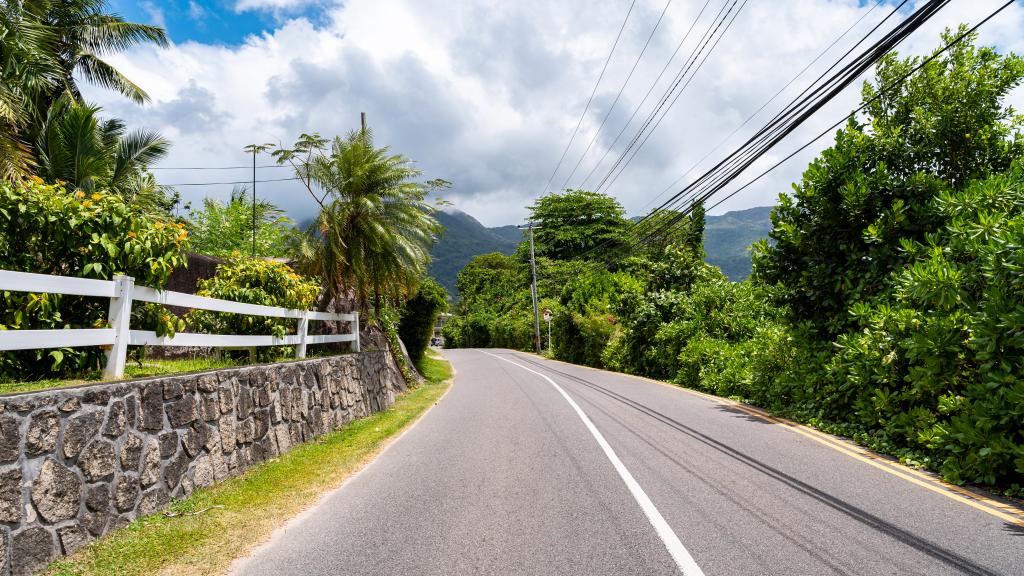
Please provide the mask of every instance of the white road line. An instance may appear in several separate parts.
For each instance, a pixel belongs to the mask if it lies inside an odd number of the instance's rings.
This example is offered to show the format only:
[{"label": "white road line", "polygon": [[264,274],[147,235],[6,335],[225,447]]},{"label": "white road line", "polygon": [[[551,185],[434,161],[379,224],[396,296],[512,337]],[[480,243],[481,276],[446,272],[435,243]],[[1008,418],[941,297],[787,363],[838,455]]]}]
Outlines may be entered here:
[{"label": "white road line", "polygon": [[703,576],[703,572],[667,522],[622,462],[597,428],[574,400],[567,394],[563,388],[546,375],[511,360],[485,351],[481,352],[517,366],[543,378],[555,388],[566,400],[575,411],[586,427],[591,433],[626,485],[632,495],[654,528],[684,576]]}]

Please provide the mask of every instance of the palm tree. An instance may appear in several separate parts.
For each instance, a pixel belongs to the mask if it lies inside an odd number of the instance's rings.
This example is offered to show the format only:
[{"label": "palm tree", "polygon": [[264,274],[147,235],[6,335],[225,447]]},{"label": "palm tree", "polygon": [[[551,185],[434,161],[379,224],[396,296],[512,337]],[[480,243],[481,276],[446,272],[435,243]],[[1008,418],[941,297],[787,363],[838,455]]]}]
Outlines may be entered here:
[{"label": "palm tree", "polygon": [[7,180],[28,175],[32,161],[29,143],[25,135],[26,129],[38,114],[35,106],[38,95],[55,89],[60,84],[61,72],[56,56],[56,38],[48,28],[30,19],[25,19],[17,4],[8,2],[0,5],[0,177]]},{"label": "palm tree", "polygon": [[79,104],[64,95],[51,106],[36,143],[39,176],[48,181],[64,181],[69,189],[90,192],[102,188],[119,194],[129,199],[136,197],[140,191],[157,187],[145,177],[145,169],[168,154],[169,143],[156,132],[140,130],[128,132],[120,119],[100,119],[98,106]]},{"label": "palm tree", "polygon": [[[56,55],[61,71],[61,90],[68,90],[75,99],[81,101],[81,95],[75,80],[76,73],[88,82],[114,90],[139,104],[149,100],[147,93],[102,58],[144,43],[152,43],[165,48],[168,44],[166,32],[160,27],[128,22],[118,15],[104,13],[106,0],[21,0],[20,4],[26,16],[47,27],[57,39]],[[61,92],[49,92],[40,104],[40,109],[45,111]]]},{"label": "palm tree", "polygon": [[306,272],[321,276],[330,300],[350,293],[365,307],[371,298],[379,312],[384,298],[402,299],[414,293],[429,261],[429,250],[442,228],[433,216],[433,209],[426,201],[426,188],[415,180],[421,173],[407,157],[390,153],[387,147],[374,148],[371,132],[364,130],[335,138],[328,153],[316,156],[303,166],[304,174],[324,190],[325,196],[320,201],[321,209],[300,247],[300,262]]}]

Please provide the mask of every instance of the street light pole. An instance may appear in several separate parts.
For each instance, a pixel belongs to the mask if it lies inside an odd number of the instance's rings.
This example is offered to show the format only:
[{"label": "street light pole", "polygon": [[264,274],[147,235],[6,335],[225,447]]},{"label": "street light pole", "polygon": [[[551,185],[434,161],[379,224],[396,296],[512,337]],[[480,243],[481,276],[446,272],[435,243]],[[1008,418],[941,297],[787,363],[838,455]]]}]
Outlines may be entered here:
[{"label": "street light pole", "polygon": [[531,288],[533,308],[535,333],[534,336],[536,353],[541,354],[541,341],[539,317],[537,282],[534,242],[534,228],[540,228],[531,222],[526,226],[517,226],[518,229],[529,229],[530,252],[530,256],[532,280],[532,284]]}]

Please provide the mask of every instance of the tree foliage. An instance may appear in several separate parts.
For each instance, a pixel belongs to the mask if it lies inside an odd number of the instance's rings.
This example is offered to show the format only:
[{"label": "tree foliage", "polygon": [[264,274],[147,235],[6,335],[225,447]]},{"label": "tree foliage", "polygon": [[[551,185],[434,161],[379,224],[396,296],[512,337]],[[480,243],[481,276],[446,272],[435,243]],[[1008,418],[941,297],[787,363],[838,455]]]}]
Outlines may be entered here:
[{"label": "tree foliage", "polygon": [[[43,274],[108,280],[119,274],[132,276],[137,284],[157,288],[164,285],[172,269],[185,263],[188,236],[184,226],[178,223],[137,214],[118,195],[100,191],[87,194],[81,190],[72,192],[59,185],[44,185],[37,179],[33,181],[0,183],[0,269]],[[1,292],[2,311],[0,329],[48,329],[105,327],[109,302],[103,299],[63,295]],[[22,378],[66,374],[99,367],[104,353],[98,347],[10,352],[0,355],[0,374]],[[138,329],[152,329],[162,334],[172,333],[181,327],[177,319],[154,306],[140,304],[133,309],[133,326]]]},{"label": "tree foliage", "polygon": [[[765,282],[783,286],[780,297],[792,313],[794,322],[808,322],[824,340],[836,336],[854,325],[848,310],[853,304],[871,299],[887,290],[886,277],[908,261],[900,240],[921,241],[941,225],[929,202],[944,190],[962,190],[970,181],[1006,171],[1014,159],[1024,155],[1024,140],[1018,135],[1023,119],[1003,103],[1008,92],[1024,80],[1024,59],[974,46],[971,36],[903,82],[897,81],[921,61],[919,57],[904,59],[890,53],[877,66],[875,83],[864,86],[865,119],[852,119],[837,135],[835,143],[810,165],[791,196],[782,194],[772,218],[771,242],[760,242],[755,252],[755,274]],[[943,45],[965,31],[943,33]]]},{"label": "tree foliage", "polygon": [[[320,290],[319,284],[298,274],[286,264],[244,256],[237,256],[228,262],[218,266],[215,276],[199,281],[197,295],[252,304],[310,311]],[[297,324],[295,319],[195,310],[189,314],[188,322],[195,330],[215,334],[268,335],[279,337],[296,333]],[[263,354],[273,353],[263,349]]]},{"label": "tree foliage", "polygon": [[420,284],[416,294],[404,303],[401,313],[398,329],[398,334],[405,346],[410,357],[414,363],[421,360],[432,336],[434,327],[439,315],[447,309],[447,303],[448,295],[442,286],[432,279],[426,277]]},{"label": "tree foliage", "polygon": [[535,250],[537,255],[560,260],[571,260],[587,255],[591,260],[599,256],[590,252],[600,245],[603,254],[615,253],[623,246],[623,233],[628,224],[623,207],[612,197],[604,194],[582,190],[567,190],[563,193],[541,196],[530,208],[530,221],[540,226],[535,231]]},{"label": "tree foliage", "polygon": [[375,147],[371,131],[353,131],[346,138],[334,138],[328,153],[316,153],[318,142],[300,141],[294,150],[278,151],[278,161],[291,161],[305,150],[309,160],[297,164],[297,174],[323,190],[323,196],[318,198],[321,209],[300,247],[300,261],[303,270],[319,277],[330,295],[337,297],[350,290],[361,304],[373,301],[378,309],[382,307],[382,299],[387,298],[400,302],[415,292],[429,262],[429,250],[441,228],[432,214],[434,209],[426,200],[426,187],[415,180],[421,173],[406,156],[391,153],[387,147]]},{"label": "tree foliage", "polygon": [[[203,209],[191,211],[187,222],[191,237],[193,250],[199,253],[224,258],[236,253],[252,254],[252,221],[253,205],[246,186],[237,186],[226,203],[210,198],[203,199]],[[294,256],[299,234],[292,220],[286,216],[283,211],[273,204],[264,200],[257,200],[256,207],[257,222],[256,239],[256,256],[284,258]]]}]

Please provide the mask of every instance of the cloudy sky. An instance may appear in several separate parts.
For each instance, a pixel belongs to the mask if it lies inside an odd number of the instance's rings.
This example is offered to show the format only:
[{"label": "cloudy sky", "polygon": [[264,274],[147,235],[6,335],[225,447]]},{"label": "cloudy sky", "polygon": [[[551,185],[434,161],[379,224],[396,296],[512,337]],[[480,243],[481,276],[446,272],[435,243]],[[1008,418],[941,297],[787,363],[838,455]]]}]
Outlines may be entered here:
[{"label": "cloudy sky", "polygon": [[[359,126],[359,112],[366,112],[377,141],[415,160],[427,178],[443,178],[455,184],[443,197],[489,226],[521,222],[530,203],[543,192],[577,124],[632,0],[111,0],[113,10],[130,19],[165,26],[174,44],[168,49],[143,48],[111,58],[121,70],[150,93],[153,102],[140,108],[109,92],[90,88],[86,96],[134,126],[159,130],[174,142],[163,168],[228,167],[252,163],[241,149],[249,143],[289,142],[305,131],[334,137]],[[677,189],[701,172],[685,172],[710,153],[700,166],[707,168],[736,145],[893,9],[894,3],[851,0],[748,0],[723,38],[634,160],[608,190],[633,214],[644,213],[663,191]],[[550,186],[595,187],[668,84],[726,0],[707,1],[693,0],[661,0],[637,0],[577,137]],[[952,4],[910,38],[900,51],[921,54],[936,46],[940,29],[962,22],[975,23],[1003,0],[953,0]],[[826,139],[721,206],[715,212],[775,203]],[[748,177],[771,165],[857,105],[859,88],[852,87],[752,168]],[[1024,54],[1024,9],[1019,2],[981,29],[983,43]],[[297,182],[258,183],[258,191],[300,220],[311,216],[314,205]],[[157,175],[164,184],[226,182],[250,179],[252,170],[160,170]],[[851,31],[752,121],[712,152],[728,135],[855,23]],[[205,196],[227,198],[231,184],[179,187],[193,205]],[[260,168],[256,178],[270,180],[292,176],[285,168]],[[610,145],[654,84],[653,93],[617,143]],[[692,25],[693,31],[659,83],[653,83]],[[627,83],[627,77],[650,36],[650,43]],[[1010,98],[1024,110],[1024,90]]]}]

